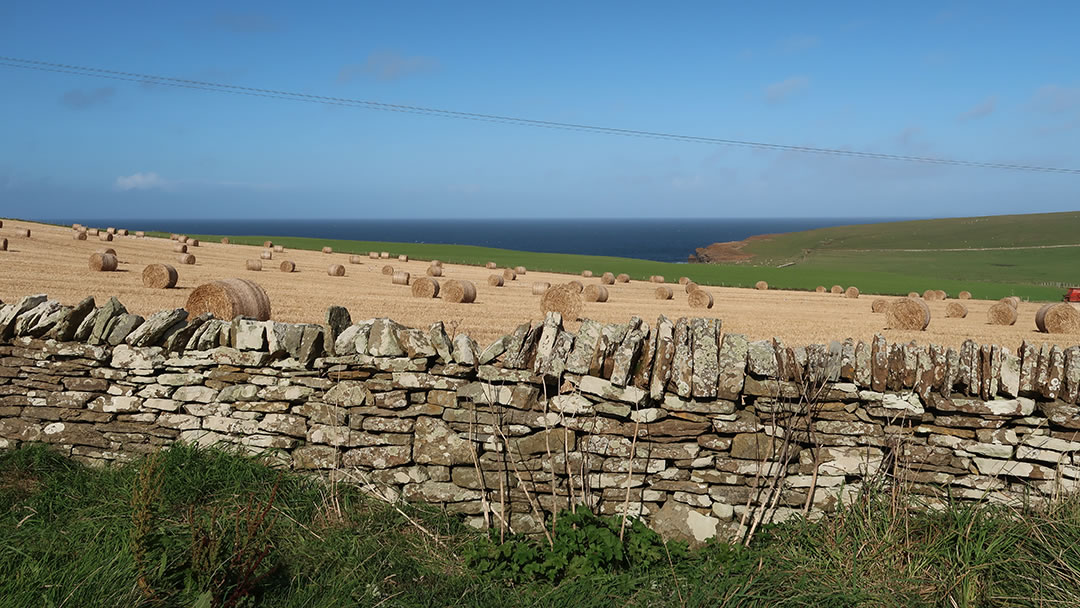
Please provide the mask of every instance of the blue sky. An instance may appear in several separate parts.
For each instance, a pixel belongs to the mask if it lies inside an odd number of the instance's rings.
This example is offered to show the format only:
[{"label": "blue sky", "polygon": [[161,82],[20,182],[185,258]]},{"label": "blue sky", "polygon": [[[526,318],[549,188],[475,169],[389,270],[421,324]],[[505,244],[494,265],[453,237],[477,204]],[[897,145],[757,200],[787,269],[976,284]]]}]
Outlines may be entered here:
[{"label": "blue sky", "polygon": [[[1079,3],[1020,3],[753,3],[570,3],[227,3],[61,3],[11,0],[0,4],[0,55],[323,95],[633,129],[907,155],[1080,168]],[[1075,210],[1080,177],[849,159],[513,126],[192,90],[0,67],[0,215],[38,218],[281,217],[285,218],[596,217],[928,217]]]}]

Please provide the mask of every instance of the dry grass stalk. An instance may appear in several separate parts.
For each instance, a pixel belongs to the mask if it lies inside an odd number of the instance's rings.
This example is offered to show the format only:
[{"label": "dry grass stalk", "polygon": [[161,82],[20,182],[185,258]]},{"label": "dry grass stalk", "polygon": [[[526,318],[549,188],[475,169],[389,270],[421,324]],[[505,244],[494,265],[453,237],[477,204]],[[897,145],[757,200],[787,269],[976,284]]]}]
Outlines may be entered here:
[{"label": "dry grass stalk", "polygon": [[581,272],[581,276],[585,278],[589,278],[593,277],[593,272],[590,270],[584,270]]},{"label": "dry grass stalk", "polygon": [[564,321],[575,321],[580,318],[584,307],[582,296],[566,285],[558,285],[545,291],[540,301],[540,309],[543,314],[554,311],[560,313]]},{"label": "dry grass stalk", "polygon": [[1001,325],[1010,326],[1015,324],[1018,316],[1017,309],[1008,302],[1000,301],[994,304],[988,309],[987,314],[988,323],[992,325]]},{"label": "dry grass stalk", "polygon": [[142,280],[145,287],[156,289],[165,289],[175,287],[178,280],[178,274],[175,268],[170,265],[162,264],[150,264],[145,267],[142,274]]},{"label": "dry grass stalk", "polygon": [[507,282],[516,280],[517,273],[513,269],[507,268],[502,271],[503,280]]},{"label": "dry grass stalk", "polygon": [[345,269],[344,265],[338,264],[332,264],[328,266],[327,272],[328,276],[341,277],[345,276]]},{"label": "dry grass stalk", "polygon": [[604,272],[601,277],[601,283],[605,285],[613,285],[616,279],[614,274],[610,272]]},{"label": "dry grass stalk", "polygon": [[1037,313],[1035,319],[1037,329],[1041,332],[1054,334],[1075,333],[1080,331],[1080,312],[1073,305],[1063,302],[1049,303],[1042,306]]},{"label": "dry grass stalk", "polygon": [[415,280],[411,286],[411,293],[413,297],[422,298],[434,298],[438,296],[440,289],[438,281],[432,278],[422,277]]},{"label": "dry grass stalk", "polygon": [[408,286],[410,283],[410,273],[403,271],[394,271],[391,276],[391,283],[395,285],[403,285]]},{"label": "dry grass stalk", "polygon": [[856,299],[859,297],[860,293],[859,289],[854,286],[849,286],[845,291],[845,297],[851,299]]},{"label": "dry grass stalk", "polygon": [[247,270],[252,271],[262,271],[262,261],[260,260],[250,259],[246,261],[245,266]]},{"label": "dry grass stalk", "polygon": [[443,270],[441,266],[432,265],[427,268],[426,273],[428,276],[435,277],[441,277],[443,274]]},{"label": "dry grass stalk", "polygon": [[266,260],[270,260],[273,258],[273,254],[272,250],[265,250],[260,253],[260,259]]},{"label": "dry grass stalk", "polygon": [[350,255],[348,259],[350,264],[362,264],[363,257],[359,255]]},{"label": "dry grass stalk", "polygon": [[655,298],[659,300],[671,300],[673,297],[673,291],[671,287],[667,286],[661,286],[656,288],[655,293]]},{"label": "dry grass stalk", "polygon": [[663,284],[661,283],[665,283],[665,277],[662,275],[653,275],[651,276],[650,277],[650,282],[658,283]]},{"label": "dry grass stalk", "polygon": [[948,318],[965,318],[968,313],[967,306],[957,301],[952,301],[947,304],[945,310],[945,316]]},{"label": "dry grass stalk", "polygon": [[232,278],[204,284],[197,287],[189,295],[185,308],[191,317],[204,313],[210,313],[215,317],[222,320],[231,320],[238,316],[248,317],[261,321],[269,320],[271,313],[270,299],[263,288],[253,281],[237,278]]},{"label": "dry grass stalk", "polygon": [[872,302],[871,309],[872,313],[885,313],[889,305],[889,301],[885,299],[881,298],[877,298]]},{"label": "dry grass stalk", "polygon": [[589,285],[584,290],[582,295],[586,302],[598,302],[600,303],[608,301],[609,293],[605,285]]},{"label": "dry grass stalk", "polygon": [[625,273],[621,273],[616,276],[616,283],[630,283],[630,276]]},{"label": "dry grass stalk", "polygon": [[89,267],[91,271],[99,272],[116,271],[118,264],[116,256],[105,253],[93,253],[89,259]]},{"label": "dry grass stalk", "polygon": [[177,260],[179,263],[187,265],[195,265],[196,259],[194,255],[189,253],[186,253],[178,255]]},{"label": "dry grass stalk", "polygon": [[290,273],[295,271],[296,266],[294,262],[287,260],[283,260],[279,266],[279,270],[282,272]]},{"label": "dry grass stalk", "polygon": [[576,293],[581,294],[584,289],[584,284],[576,280],[572,280],[565,284],[576,292]]},{"label": "dry grass stalk", "polygon": [[389,276],[393,275],[395,271],[394,267],[391,265],[384,265],[381,270],[381,274]]},{"label": "dry grass stalk", "polygon": [[958,299],[964,300],[971,299],[971,293],[968,291],[962,291],[958,293]]},{"label": "dry grass stalk", "polygon": [[490,286],[497,287],[502,287],[504,281],[503,276],[494,274],[488,276],[487,282]]},{"label": "dry grass stalk", "polygon": [[768,290],[769,286],[767,282],[763,280],[762,280],[755,282],[755,289],[760,290]]},{"label": "dry grass stalk", "polygon": [[688,303],[691,308],[698,308],[711,309],[714,304],[714,300],[712,294],[700,289],[697,289],[689,293],[688,298]]},{"label": "dry grass stalk", "polygon": [[402,254],[398,256],[398,261],[404,263],[409,261],[409,256],[404,254]]},{"label": "dry grass stalk", "polygon": [[550,282],[533,282],[531,286],[531,291],[533,295],[538,295],[543,296],[550,287]]},{"label": "dry grass stalk", "polygon": [[834,285],[830,288],[830,292],[833,294],[840,294],[844,291],[841,285]]},{"label": "dry grass stalk", "polygon": [[475,301],[476,295],[476,289],[472,282],[464,280],[449,280],[443,289],[443,300],[454,303],[471,303]]},{"label": "dry grass stalk", "polygon": [[497,269],[497,265],[494,261],[490,261],[485,264],[485,268],[488,269]]},{"label": "dry grass stalk", "polygon": [[886,327],[893,329],[923,331],[929,324],[931,317],[929,308],[924,301],[911,298],[901,298],[892,302],[886,312]]},{"label": "dry grass stalk", "polygon": [[173,246],[173,251],[176,253],[187,253],[188,249],[188,245],[184,244],[179,244],[179,243]]}]

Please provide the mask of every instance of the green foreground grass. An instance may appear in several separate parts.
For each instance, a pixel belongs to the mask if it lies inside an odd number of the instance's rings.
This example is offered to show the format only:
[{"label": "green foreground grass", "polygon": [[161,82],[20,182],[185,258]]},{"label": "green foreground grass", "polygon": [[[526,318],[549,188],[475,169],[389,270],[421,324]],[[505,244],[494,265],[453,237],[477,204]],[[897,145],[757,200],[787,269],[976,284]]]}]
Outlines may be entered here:
[{"label": "green foreground grass", "polygon": [[[943,289],[952,295],[967,289],[975,298],[994,299],[1015,295],[1031,301],[1056,301],[1061,299],[1062,289],[1055,287],[1038,286],[1035,281],[1013,282],[996,278],[993,273],[980,273],[980,278],[974,278],[966,271],[983,263],[976,259],[962,268],[953,268],[951,263],[922,260],[916,263],[897,263],[882,267],[874,262],[875,256],[863,256],[831,263],[803,264],[782,268],[766,265],[677,264],[627,258],[531,252],[462,245],[376,242],[293,237],[246,236],[229,236],[231,243],[259,246],[268,239],[289,249],[317,251],[328,245],[337,253],[366,255],[371,251],[387,251],[421,260],[437,259],[450,263],[481,265],[493,260],[501,267],[524,266],[530,270],[577,274],[586,269],[598,274],[605,272],[626,273],[636,280],[646,280],[653,275],[663,275],[669,281],[685,275],[701,285],[740,287],[753,287],[757,281],[764,280],[776,289],[812,290],[819,285],[854,285],[866,293],[903,295],[913,291],[921,292],[928,288]],[[224,235],[188,235],[209,242],[217,242]],[[153,233],[154,236],[168,237],[168,233]],[[893,256],[884,256],[883,261],[893,260]]]},{"label": "green foreground grass", "polygon": [[538,582],[504,580],[470,570],[464,557],[489,541],[436,508],[394,507],[369,499],[350,486],[328,484],[309,477],[276,471],[251,458],[179,446],[167,449],[152,459],[105,469],[88,469],[38,445],[0,452],[0,606],[298,606],[1026,606],[1077,606],[1080,598],[1080,505],[1069,501],[1047,511],[1022,513],[988,506],[956,507],[934,514],[907,509],[880,493],[821,523],[794,522],[766,528],[746,549],[716,543],[695,551],[668,550],[659,567],[622,569]]}]

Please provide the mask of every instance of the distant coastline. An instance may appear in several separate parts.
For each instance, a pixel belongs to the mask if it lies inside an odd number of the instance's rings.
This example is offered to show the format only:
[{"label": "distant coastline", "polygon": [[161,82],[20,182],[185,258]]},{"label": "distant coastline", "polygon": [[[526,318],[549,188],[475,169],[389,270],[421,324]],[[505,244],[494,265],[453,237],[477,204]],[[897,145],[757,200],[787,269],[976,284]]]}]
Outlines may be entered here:
[{"label": "distant coastline", "polygon": [[699,248],[718,242],[739,241],[758,235],[793,232],[833,226],[897,221],[889,218],[756,218],[722,219],[596,219],[438,220],[416,219],[377,220],[151,219],[97,219],[73,217],[39,220],[59,224],[81,223],[90,226],[112,226],[169,232],[247,236],[281,236],[398,242],[470,245],[536,252],[608,256],[668,262],[685,262]]}]

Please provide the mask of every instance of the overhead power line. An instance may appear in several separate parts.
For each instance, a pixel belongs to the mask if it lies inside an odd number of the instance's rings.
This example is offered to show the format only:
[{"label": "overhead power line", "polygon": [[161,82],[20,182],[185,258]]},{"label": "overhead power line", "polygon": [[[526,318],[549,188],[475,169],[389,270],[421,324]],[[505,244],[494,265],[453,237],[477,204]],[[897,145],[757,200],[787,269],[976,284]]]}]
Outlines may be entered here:
[{"label": "overhead power line", "polygon": [[958,166],[989,169],[1080,175],[1080,169],[1018,164],[973,161],[949,158],[903,155],[720,138],[532,119],[492,114],[455,111],[430,107],[319,95],[187,79],[4,56],[0,56],[0,65],[22,69],[73,74],[107,79],[269,98],[415,114],[552,129],[586,132],[598,134],[648,138],[713,145],[731,146],[775,151],[893,161]]}]

